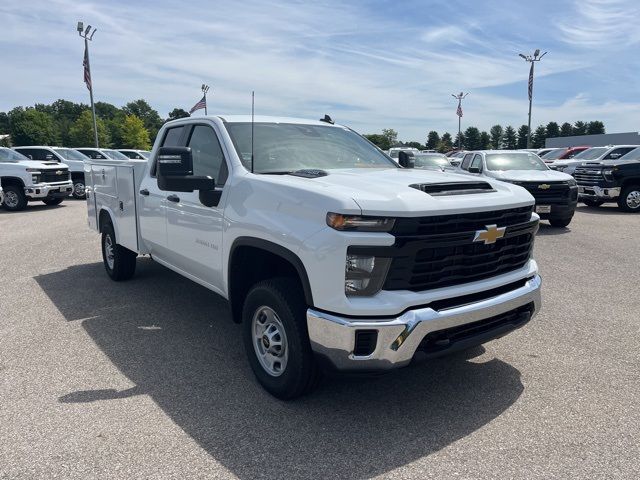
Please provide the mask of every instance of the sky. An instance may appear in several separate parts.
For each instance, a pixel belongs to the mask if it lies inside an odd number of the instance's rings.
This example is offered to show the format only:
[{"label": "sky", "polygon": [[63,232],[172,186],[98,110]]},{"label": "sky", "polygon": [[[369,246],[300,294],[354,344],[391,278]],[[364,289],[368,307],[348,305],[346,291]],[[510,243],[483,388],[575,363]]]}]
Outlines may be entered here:
[{"label": "sky", "polygon": [[98,28],[90,48],[95,100],[121,105],[143,97],[164,117],[176,106],[187,110],[200,99],[202,82],[211,86],[208,98],[209,114],[250,114],[252,89],[256,91],[256,114],[319,118],[326,114],[362,133],[378,133],[384,128],[394,128],[402,141],[425,141],[428,130],[457,133],[456,101],[450,94],[469,91],[463,105],[462,129],[472,124],[485,131],[495,124],[519,126],[527,123],[527,82],[529,66],[517,53],[549,52],[536,66],[532,127],[552,121],[603,120],[609,133],[640,130],[640,0],[472,1],[449,0],[397,1],[264,1],[171,0],[139,1],[26,0],[0,3],[0,112],[18,105],[49,103],[59,98],[89,103],[82,70],[83,45],[75,28],[79,19]]}]

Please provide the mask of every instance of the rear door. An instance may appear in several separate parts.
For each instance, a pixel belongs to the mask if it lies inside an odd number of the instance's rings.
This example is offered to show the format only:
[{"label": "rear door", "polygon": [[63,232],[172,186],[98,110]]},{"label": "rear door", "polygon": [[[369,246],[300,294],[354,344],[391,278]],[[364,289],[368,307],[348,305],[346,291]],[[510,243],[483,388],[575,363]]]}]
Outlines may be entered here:
[{"label": "rear door", "polygon": [[199,192],[168,192],[166,207],[167,216],[168,262],[181,270],[190,274],[222,293],[222,247],[224,188],[228,174],[228,165],[217,132],[211,124],[200,123],[191,126],[185,146],[191,147],[193,159],[193,175],[198,176],[208,176],[214,178],[221,195],[218,205],[210,207],[203,205],[199,199]]}]

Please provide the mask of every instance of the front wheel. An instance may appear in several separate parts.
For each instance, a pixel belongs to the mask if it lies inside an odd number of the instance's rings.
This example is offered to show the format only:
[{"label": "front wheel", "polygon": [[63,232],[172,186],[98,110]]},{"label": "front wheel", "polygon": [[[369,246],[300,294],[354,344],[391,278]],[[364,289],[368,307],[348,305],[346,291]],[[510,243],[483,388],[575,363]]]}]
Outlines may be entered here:
[{"label": "front wheel", "polygon": [[49,198],[42,200],[45,205],[51,206],[55,206],[60,204],[63,202],[64,198]]},{"label": "front wheel", "polygon": [[108,275],[113,281],[121,281],[130,279],[135,273],[137,253],[130,250],[116,243],[116,237],[112,223],[106,223],[102,228],[102,234],[101,238],[103,262]]},{"label": "front wheel", "polygon": [[572,217],[567,218],[551,219],[549,221],[550,225],[554,227],[561,228],[567,227],[570,223],[572,219]]},{"label": "front wheel", "polygon": [[306,324],[306,307],[300,285],[291,278],[276,278],[257,283],[249,292],[244,303],[242,316],[244,345],[250,365],[259,383],[270,393],[276,397],[285,400],[301,396],[314,388],[318,377],[318,371],[310,344]]},{"label": "front wheel", "polygon": [[622,190],[621,194],[618,200],[618,205],[621,210],[627,212],[640,212],[640,185],[632,185],[626,187]]},{"label": "front wheel", "polygon": [[4,200],[3,204],[6,210],[11,211],[17,211],[24,210],[27,205],[27,199],[23,188],[16,186],[12,185],[4,186]]},{"label": "front wheel", "polygon": [[595,208],[599,207],[605,202],[598,200],[585,199],[581,200],[584,204],[590,207]]},{"label": "front wheel", "polygon": [[86,198],[84,177],[80,178],[77,178],[73,179],[73,192],[72,194],[73,198],[78,199],[84,199]]}]

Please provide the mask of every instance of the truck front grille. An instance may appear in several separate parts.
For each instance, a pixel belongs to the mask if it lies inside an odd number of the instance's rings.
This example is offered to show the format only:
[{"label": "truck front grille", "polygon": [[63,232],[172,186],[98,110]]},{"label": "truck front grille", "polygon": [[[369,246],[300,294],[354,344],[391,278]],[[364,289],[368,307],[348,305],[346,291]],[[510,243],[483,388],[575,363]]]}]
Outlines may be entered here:
[{"label": "truck front grille", "polygon": [[536,200],[537,205],[538,204],[566,203],[568,200],[570,188],[567,182],[520,182],[517,184],[528,190]]},{"label": "truck front grille", "polygon": [[[484,279],[516,270],[524,267],[530,257],[538,224],[537,220],[531,220],[532,206],[506,210],[442,216],[397,219],[392,233],[397,237],[392,247],[349,247],[350,252],[360,254],[370,254],[393,258],[382,290],[403,290],[420,291],[457,285]],[[474,241],[477,231],[485,229],[489,224],[506,228],[504,237],[491,244],[486,244],[482,241]]]},{"label": "truck front grille", "polygon": [[60,169],[52,170],[42,170],[40,177],[40,181],[46,183],[64,182],[69,180],[69,171],[65,167]]},{"label": "truck front grille", "polygon": [[578,184],[583,185],[589,185],[593,186],[597,185],[605,180],[600,169],[576,168],[573,176]]}]

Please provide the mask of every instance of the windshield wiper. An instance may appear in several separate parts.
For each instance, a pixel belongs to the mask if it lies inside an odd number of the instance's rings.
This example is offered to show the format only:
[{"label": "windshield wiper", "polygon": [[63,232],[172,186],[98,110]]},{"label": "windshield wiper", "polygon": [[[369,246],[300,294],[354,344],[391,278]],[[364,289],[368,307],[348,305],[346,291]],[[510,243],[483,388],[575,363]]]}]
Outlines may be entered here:
[{"label": "windshield wiper", "polygon": [[287,171],[272,171],[258,172],[256,173],[267,175],[284,175],[289,174],[294,172],[294,170],[289,170]]}]

